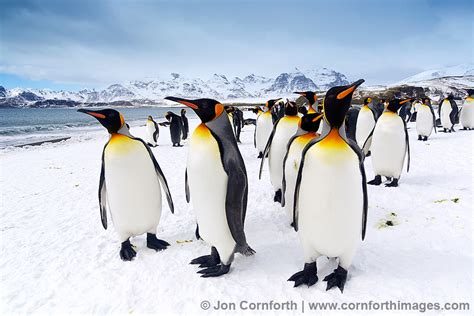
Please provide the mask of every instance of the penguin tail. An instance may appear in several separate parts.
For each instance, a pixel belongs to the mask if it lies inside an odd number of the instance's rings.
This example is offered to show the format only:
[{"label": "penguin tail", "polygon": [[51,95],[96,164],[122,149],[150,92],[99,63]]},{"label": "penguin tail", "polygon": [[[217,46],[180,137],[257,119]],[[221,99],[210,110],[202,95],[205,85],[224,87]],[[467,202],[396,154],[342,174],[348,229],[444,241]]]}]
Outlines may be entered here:
[{"label": "penguin tail", "polygon": [[251,256],[255,254],[256,252],[247,244],[246,244],[242,246],[237,246],[236,252],[241,254],[245,256]]}]

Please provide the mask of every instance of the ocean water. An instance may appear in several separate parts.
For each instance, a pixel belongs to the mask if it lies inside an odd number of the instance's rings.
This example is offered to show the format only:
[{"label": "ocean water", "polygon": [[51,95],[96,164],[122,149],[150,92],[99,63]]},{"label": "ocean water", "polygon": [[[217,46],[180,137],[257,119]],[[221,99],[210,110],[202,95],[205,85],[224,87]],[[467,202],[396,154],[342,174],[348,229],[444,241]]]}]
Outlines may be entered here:
[{"label": "ocean water", "polygon": [[[47,109],[0,109],[0,148],[4,148],[10,146],[22,145],[35,142],[49,140],[76,135],[82,132],[97,130],[102,128],[98,121],[92,117],[79,112],[75,109],[66,108],[64,109]],[[179,114],[182,107],[141,107],[139,108],[122,108],[118,109],[124,117],[126,122],[131,126],[137,126],[146,124],[147,115],[152,115],[156,122],[160,122],[165,121],[164,114],[169,111]],[[191,110],[187,108],[187,116],[191,118],[195,117],[195,113]]]}]

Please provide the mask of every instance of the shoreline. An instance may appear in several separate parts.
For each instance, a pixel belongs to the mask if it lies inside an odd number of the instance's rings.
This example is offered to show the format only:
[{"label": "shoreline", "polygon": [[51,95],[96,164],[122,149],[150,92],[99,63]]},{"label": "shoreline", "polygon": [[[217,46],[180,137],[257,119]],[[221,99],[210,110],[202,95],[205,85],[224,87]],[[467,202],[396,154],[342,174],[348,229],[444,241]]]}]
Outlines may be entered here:
[{"label": "shoreline", "polygon": [[67,140],[71,139],[71,137],[63,137],[59,138],[51,139],[46,140],[29,143],[17,145],[13,145],[12,147],[17,148],[22,148],[28,146],[39,146],[46,143],[56,143]]}]

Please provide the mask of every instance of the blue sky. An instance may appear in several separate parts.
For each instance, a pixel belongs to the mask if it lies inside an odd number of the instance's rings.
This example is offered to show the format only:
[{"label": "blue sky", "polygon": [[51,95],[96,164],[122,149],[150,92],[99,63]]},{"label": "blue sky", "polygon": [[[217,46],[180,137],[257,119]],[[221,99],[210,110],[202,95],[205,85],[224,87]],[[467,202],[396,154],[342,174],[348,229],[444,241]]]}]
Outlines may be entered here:
[{"label": "blue sky", "polygon": [[161,76],[174,72],[205,79],[214,73],[222,73],[231,76],[244,76],[251,73],[273,76],[297,68],[328,67],[344,73],[351,79],[365,78],[368,84],[390,83],[428,69],[472,62],[474,13],[472,1],[451,0],[447,1],[410,0],[402,1],[349,0],[323,1],[127,1],[26,1],[2,0],[0,15],[0,84],[10,88],[16,86],[75,90],[85,87],[102,88],[112,83]]}]

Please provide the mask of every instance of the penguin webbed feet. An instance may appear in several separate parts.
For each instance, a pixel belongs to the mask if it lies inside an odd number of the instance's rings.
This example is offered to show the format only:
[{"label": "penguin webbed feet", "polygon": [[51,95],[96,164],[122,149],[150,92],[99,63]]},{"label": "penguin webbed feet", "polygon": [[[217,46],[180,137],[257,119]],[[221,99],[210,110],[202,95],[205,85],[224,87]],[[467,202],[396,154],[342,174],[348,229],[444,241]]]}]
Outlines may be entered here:
[{"label": "penguin webbed feet", "polygon": [[155,234],[149,233],[147,233],[147,247],[154,250],[159,251],[167,249],[168,245],[169,246],[171,245],[167,242],[163,240],[158,239]]},{"label": "penguin webbed feet", "polygon": [[381,176],[380,175],[376,175],[374,179],[368,182],[369,185],[380,185],[382,182]]},{"label": "penguin webbed feet", "polygon": [[384,185],[387,187],[398,187],[398,179],[394,178],[393,179],[390,183]]},{"label": "penguin webbed feet", "polygon": [[289,282],[294,281],[294,287],[297,287],[303,284],[305,284],[309,287],[315,284],[318,280],[317,273],[317,269],[316,262],[311,262],[313,263],[305,263],[304,269],[292,275],[288,280]]},{"label": "penguin webbed feet", "polygon": [[226,265],[222,263],[217,265],[203,269],[197,272],[197,273],[202,275],[200,276],[203,278],[213,277],[217,277],[228,273],[230,269],[231,264]]},{"label": "penguin webbed feet", "polygon": [[220,256],[215,247],[211,247],[211,254],[209,255],[202,256],[194,259],[189,263],[192,264],[199,264],[199,268],[204,268],[213,267],[217,266],[220,262]]},{"label": "penguin webbed feet", "polygon": [[274,199],[274,203],[275,202],[281,203],[282,199],[282,193],[281,189],[277,189],[279,190],[275,191]]},{"label": "penguin webbed feet", "polygon": [[347,270],[346,270],[340,266],[339,266],[332,273],[325,277],[323,281],[327,281],[327,286],[326,291],[327,291],[335,286],[336,286],[340,289],[341,293],[343,293],[344,287],[347,277]]},{"label": "penguin webbed feet", "polygon": [[132,244],[130,242],[128,238],[126,241],[122,242],[121,247],[120,254],[120,258],[124,261],[132,261],[135,257],[136,256],[136,252],[133,248]]}]

